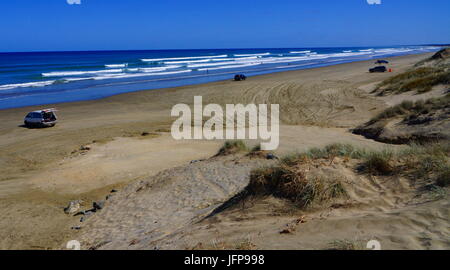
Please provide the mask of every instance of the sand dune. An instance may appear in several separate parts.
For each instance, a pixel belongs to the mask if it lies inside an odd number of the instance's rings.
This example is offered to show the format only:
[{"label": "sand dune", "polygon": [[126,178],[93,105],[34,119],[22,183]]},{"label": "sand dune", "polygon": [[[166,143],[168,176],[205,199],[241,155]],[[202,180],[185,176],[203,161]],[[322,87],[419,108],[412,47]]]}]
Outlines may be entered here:
[{"label": "sand dune", "polygon": [[[199,163],[189,164],[191,160],[206,159],[214,155],[223,142],[194,141],[174,141],[167,132],[173,120],[170,116],[170,107],[181,102],[192,105],[194,96],[201,95],[204,103],[279,103],[281,110],[281,144],[276,154],[281,156],[288,153],[338,142],[350,143],[374,149],[381,149],[388,146],[350,133],[348,129],[363,123],[387,107],[384,101],[372,96],[361,88],[381,81],[392,74],[368,74],[367,69],[373,65],[372,60],[308,70],[283,72],[253,77],[244,82],[223,81],[199,85],[131,93],[94,101],[49,105],[59,109],[60,123],[53,129],[27,129],[19,126],[25,113],[39,107],[24,108],[0,111],[0,169],[0,212],[4,218],[0,223],[0,248],[36,249],[63,249],[66,240],[81,239],[85,248],[189,248],[212,235],[213,231],[206,230],[204,236],[196,230],[211,224],[192,225],[198,220],[248,184],[248,174],[251,169],[271,162],[246,158],[245,163],[230,157],[213,158]],[[393,230],[385,230],[387,238],[409,226],[415,238],[388,245],[394,248],[425,248],[426,244],[416,232],[433,225],[440,229],[448,223],[441,218],[445,213],[440,204],[427,213],[427,219],[438,217],[436,224],[411,225],[404,220],[421,216],[421,209],[428,209],[428,204],[416,211],[407,207],[397,209],[397,204],[404,202],[396,195],[389,194],[379,209],[367,209],[378,215],[372,218],[381,222],[398,211],[400,217]],[[344,229],[346,224],[359,227],[358,215],[352,216],[350,211],[313,225],[307,242],[267,246],[257,243],[260,248],[323,248],[314,244],[314,228],[336,231],[344,236],[351,235],[351,228]],[[93,201],[103,200],[112,188],[119,189],[103,210],[81,223],[79,217],[66,216],[62,209],[72,200],[84,200],[83,210],[89,208]],[[228,219],[243,219],[231,213],[227,216],[216,216],[216,220],[225,220],[217,229],[234,239],[241,237],[254,221],[234,223],[230,221],[230,230],[222,230]],[[414,55],[391,58],[395,72],[404,70],[430,55]],[[367,183],[355,200],[369,199],[384,191],[378,186]],[[263,213],[254,212],[270,224],[280,224],[291,217],[285,217],[272,219]],[[440,248],[448,242],[432,241],[431,248]],[[428,229],[423,239],[438,237]],[[192,229],[192,238],[185,234],[186,228]],[[366,232],[378,232],[367,224]],[[261,221],[254,229],[268,225]],[[90,151],[79,150],[83,146],[90,146]],[[70,230],[75,226],[81,226],[81,230]],[[233,231],[240,226],[242,234]],[[156,135],[141,136],[143,132]],[[257,141],[246,141],[251,146]]]}]

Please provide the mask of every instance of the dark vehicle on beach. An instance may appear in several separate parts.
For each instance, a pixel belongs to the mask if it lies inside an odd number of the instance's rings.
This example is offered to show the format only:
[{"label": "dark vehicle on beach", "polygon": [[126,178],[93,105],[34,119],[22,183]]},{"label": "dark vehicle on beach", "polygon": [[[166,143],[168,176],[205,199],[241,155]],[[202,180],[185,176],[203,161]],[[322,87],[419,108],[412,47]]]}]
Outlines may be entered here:
[{"label": "dark vehicle on beach", "polygon": [[379,66],[369,69],[370,74],[371,73],[378,72],[386,72],[387,70],[388,69],[384,66]]},{"label": "dark vehicle on beach", "polygon": [[247,77],[245,75],[241,74],[238,74],[234,76],[234,80],[237,81],[241,81],[246,80]]},{"label": "dark vehicle on beach", "polygon": [[377,64],[387,64],[390,62],[386,60],[378,60],[374,63]]},{"label": "dark vehicle on beach", "polygon": [[55,113],[57,111],[54,109],[45,109],[43,110],[39,110],[28,113],[24,120],[24,123],[26,127],[52,127],[56,125],[57,121],[57,117]]}]

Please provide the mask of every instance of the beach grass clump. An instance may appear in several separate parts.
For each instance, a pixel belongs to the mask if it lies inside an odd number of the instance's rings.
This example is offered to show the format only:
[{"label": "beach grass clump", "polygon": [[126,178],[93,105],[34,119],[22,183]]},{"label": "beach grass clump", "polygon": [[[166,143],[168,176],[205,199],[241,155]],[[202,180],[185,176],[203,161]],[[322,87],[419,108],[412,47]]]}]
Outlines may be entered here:
[{"label": "beach grass clump", "polygon": [[435,156],[446,157],[450,156],[450,142],[445,141],[442,141],[438,142],[424,144],[414,143],[409,144],[409,147],[399,152],[400,157],[401,156]]},{"label": "beach grass clump", "polygon": [[416,179],[434,179],[437,185],[443,187],[448,186],[450,175],[450,142],[446,141],[441,141],[439,142],[430,143],[419,145],[421,144],[411,144],[409,148],[398,153],[398,159],[401,160],[404,165],[405,170],[409,170],[411,176]]},{"label": "beach grass clump", "polygon": [[361,158],[367,155],[367,150],[357,148],[350,144],[334,143],[321,148],[314,147],[303,153],[292,154],[285,156],[282,160],[283,163],[287,165],[292,165],[298,163],[303,163],[311,160],[320,159],[331,159],[335,157],[343,157],[357,159]]},{"label": "beach grass clump", "polygon": [[442,72],[434,73],[428,76],[412,80],[404,84],[398,91],[399,92],[406,92],[414,90],[416,90],[418,94],[431,91],[434,86],[441,84],[449,84],[450,82],[450,71],[445,71],[447,72]]},{"label": "beach grass clump", "polygon": [[378,152],[371,152],[365,157],[363,162],[360,167],[362,171],[366,172],[372,175],[391,175],[394,171],[394,166],[392,165],[392,161],[394,156],[393,152],[385,150]]},{"label": "beach grass clump", "polygon": [[437,185],[441,187],[446,187],[450,185],[450,166],[446,166],[442,168],[438,174],[436,180],[436,185]]},{"label": "beach grass clump", "polygon": [[419,93],[424,93],[430,91],[435,86],[441,84],[450,84],[450,71],[445,69],[445,67],[421,67],[400,74],[392,77],[384,81],[379,85],[375,91],[381,90],[380,94],[393,93],[402,93],[411,91],[415,90]]},{"label": "beach grass clump", "polygon": [[358,159],[363,157],[367,155],[367,151],[363,150],[364,149],[357,148],[350,144],[346,144],[336,143],[335,144],[331,144],[326,146],[325,149],[329,155],[330,156],[335,157],[335,156],[352,158],[354,159]]},{"label": "beach grass clump", "polygon": [[411,157],[412,162],[409,163],[406,167],[412,170],[412,175],[417,178],[424,178],[428,176],[441,170],[441,169],[444,165],[446,162],[445,158],[443,158],[440,156],[428,155],[424,155],[426,156],[421,156],[419,161],[419,157]]},{"label": "beach grass clump", "polygon": [[416,79],[415,78],[427,76],[436,72],[436,69],[432,67],[423,67],[411,70],[410,70],[392,77],[383,81],[380,85],[385,85],[399,83],[412,79]]},{"label": "beach grass clump", "polygon": [[357,164],[354,168],[360,172],[375,176],[386,176],[401,175],[412,180],[422,179],[427,180],[434,180],[437,186],[445,187],[449,185],[450,168],[449,164],[450,148],[450,142],[443,141],[433,143],[421,144],[413,144],[406,149],[399,151],[393,151],[385,149],[380,151],[364,150],[348,144],[332,144],[322,148],[313,148],[303,153],[293,154],[285,157],[275,166],[256,169],[251,172],[249,184],[244,191],[245,196],[273,196],[290,200],[297,207],[304,208],[329,202],[339,198],[345,198],[347,194],[342,177],[334,175],[319,175],[309,172],[311,167],[326,166],[322,159],[333,159],[337,156],[355,160]]},{"label": "beach grass clump", "polygon": [[387,119],[395,117],[402,116],[406,119],[412,119],[416,118],[420,115],[429,113],[437,110],[450,108],[450,94],[446,94],[445,96],[427,99],[426,101],[422,100],[414,101],[404,101],[397,105],[390,107],[372,119],[369,123],[373,123],[380,120]]},{"label": "beach grass clump", "polygon": [[261,196],[272,195],[276,197],[287,199],[295,203],[295,205],[302,208],[307,207],[315,203],[319,203],[329,201],[346,195],[346,192],[339,178],[311,177],[307,177],[304,171],[295,167],[282,165],[280,166],[260,169],[252,171],[249,184],[246,189],[247,193],[254,196]]},{"label": "beach grass clump", "polygon": [[241,140],[235,140],[231,141],[226,141],[222,147],[219,151],[217,155],[225,155],[236,154],[236,153],[248,151],[248,148],[246,144]]}]

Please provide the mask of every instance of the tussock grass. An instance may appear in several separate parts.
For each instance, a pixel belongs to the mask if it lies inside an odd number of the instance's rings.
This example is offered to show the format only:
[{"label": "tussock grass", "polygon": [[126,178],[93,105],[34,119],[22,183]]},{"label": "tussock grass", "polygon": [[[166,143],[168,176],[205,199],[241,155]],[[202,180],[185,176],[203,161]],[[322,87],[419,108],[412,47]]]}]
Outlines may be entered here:
[{"label": "tussock grass", "polygon": [[436,184],[441,187],[446,187],[450,185],[450,166],[446,166],[442,168],[438,175],[436,180]]},{"label": "tussock grass", "polygon": [[253,170],[250,175],[250,181],[246,188],[226,203],[215,212],[219,212],[251,196],[255,197],[272,196],[289,200],[295,208],[306,208],[325,204],[341,198],[346,198],[348,195],[343,184],[344,180],[335,175],[320,176],[309,172],[308,167],[324,166],[324,160],[332,161],[337,157],[354,160],[357,164],[355,168],[365,174],[380,176],[388,176],[396,174],[415,180],[422,178],[428,182],[433,181],[436,188],[448,186],[450,173],[450,142],[444,140],[443,142],[423,144],[413,144],[407,149],[395,152],[387,150],[374,151],[358,148],[348,144],[332,144],[322,148],[313,148],[303,153],[292,154],[281,159],[279,164],[275,166],[262,168]]},{"label": "tussock grass", "polygon": [[409,170],[412,177],[416,179],[425,179],[434,180],[436,185],[443,187],[448,186],[450,175],[450,142],[446,141],[438,142],[420,145],[421,144],[411,144],[409,148],[400,152],[398,156],[403,165],[403,170]]},{"label": "tussock grass", "polygon": [[437,67],[421,67],[403,73],[390,78],[380,83],[375,91],[381,90],[380,94],[382,95],[388,93],[400,93],[407,92],[415,90],[419,93],[424,93],[430,91],[435,86],[441,84],[450,84],[450,71],[443,67],[435,68]]},{"label": "tussock grass", "polygon": [[401,92],[406,92],[414,90],[417,90],[417,93],[423,93],[431,91],[434,86],[441,84],[449,84],[450,82],[450,71],[445,71],[447,72],[443,72],[435,73],[425,77],[412,80],[403,85],[398,91]]},{"label": "tussock grass", "polygon": [[[443,187],[448,186],[450,171],[450,141],[440,141],[438,142],[419,144],[413,143],[406,149],[396,152],[390,151],[385,149],[380,151],[373,151],[357,148],[348,144],[332,144],[322,148],[313,148],[304,153],[290,155],[282,158],[280,167],[266,169],[255,173],[259,176],[254,179],[254,187],[264,187],[261,190],[277,190],[281,188],[281,196],[292,198],[294,196],[282,188],[277,181],[287,182],[295,186],[298,182],[302,182],[303,175],[295,172],[295,166],[307,163],[317,159],[327,159],[331,160],[335,157],[342,157],[351,159],[360,160],[357,169],[361,172],[373,175],[387,176],[395,174],[402,174],[410,178],[415,179],[421,178],[435,181],[436,185]],[[263,184],[263,186],[258,186],[258,183]]]},{"label": "tussock grass", "polygon": [[219,151],[217,155],[224,155],[235,154],[240,152],[244,152],[249,150],[247,146],[243,141],[239,140],[234,140],[232,141],[226,141],[223,146]]},{"label": "tussock grass", "polygon": [[382,112],[377,116],[368,123],[373,123],[380,120],[392,118],[392,117],[403,116],[407,119],[413,119],[417,117],[422,114],[426,114],[433,111],[441,109],[450,108],[450,94],[441,97],[435,98],[431,98],[425,101],[423,100],[419,100],[415,102],[409,101],[405,101],[395,106],[389,108]]},{"label": "tussock grass", "polygon": [[363,171],[373,175],[389,175],[393,174],[394,170],[394,166],[392,165],[392,161],[394,154],[390,151],[385,150],[378,152],[371,152],[366,156],[364,157],[364,161],[359,168]]},{"label": "tussock grass", "polygon": [[310,177],[306,177],[305,172],[297,168],[284,165],[276,167],[266,168],[255,170],[251,173],[250,182],[246,189],[248,195],[258,196],[271,195],[276,197],[288,199],[295,203],[298,207],[307,207],[315,203],[319,203],[329,201],[333,199],[345,196],[346,192],[339,178]]},{"label": "tussock grass", "polygon": [[307,152],[288,155],[282,158],[282,163],[289,165],[293,165],[297,163],[302,163],[307,162],[311,160],[318,159],[330,159],[336,157],[344,157],[358,159],[363,157],[367,155],[367,150],[357,148],[350,144],[334,143],[336,144],[331,144],[323,148],[310,148]]}]

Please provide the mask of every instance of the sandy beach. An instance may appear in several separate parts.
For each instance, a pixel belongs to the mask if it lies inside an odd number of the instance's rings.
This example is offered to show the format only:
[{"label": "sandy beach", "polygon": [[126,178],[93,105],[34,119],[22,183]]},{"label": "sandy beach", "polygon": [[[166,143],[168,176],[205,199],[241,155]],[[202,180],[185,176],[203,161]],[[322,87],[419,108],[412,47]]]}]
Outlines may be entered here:
[{"label": "sandy beach", "polygon": [[[265,202],[256,203],[260,215],[249,213],[244,218],[236,210],[212,220],[196,223],[247,185],[250,171],[258,167],[270,165],[272,161],[251,159],[247,157],[213,157],[225,141],[177,141],[171,138],[170,128],[174,119],[169,115],[173,105],[181,103],[192,105],[195,96],[203,96],[203,103],[232,104],[280,104],[280,147],[274,153],[279,156],[336,143],[347,143],[370,149],[400,149],[404,146],[389,145],[352,134],[350,130],[366,122],[387,108],[402,101],[374,95],[370,93],[378,83],[411,67],[416,63],[433,55],[429,53],[388,58],[393,73],[368,73],[374,61],[363,61],[312,69],[282,72],[251,77],[240,83],[231,80],[173,88],[128,93],[97,100],[0,110],[0,215],[0,249],[62,249],[68,240],[79,239],[85,247],[112,249],[148,249],[155,248],[180,249],[193,248],[215,234],[219,242],[242,242],[249,237],[260,249],[319,249],[331,239],[352,237],[356,233],[382,235],[388,248],[413,249],[448,248],[448,201],[432,202],[432,205],[422,205],[416,210],[405,203],[414,197],[411,187],[401,180],[396,184],[369,179],[364,183],[358,183],[353,173],[342,167],[349,179],[349,184],[360,188],[352,196],[361,203],[372,195],[384,194],[376,200],[377,206],[349,210],[341,209],[328,213],[314,214],[301,233],[277,245],[277,234],[271,235],[266,229],[269,223],[278,228],[291,220],[293,216],[269,217],[263,215]],[[82,200],[85,208],[108,195],[112,189],[120,190],[107,204],[106,208],[81,225],[79,216],[66,215],[63,210],[71,200]],[[45,107],[57,108],[60,122],[54,128],[29,129],[22,126],[23,118],[28,112]],[[206,163],[189,163],[194,160],[206,160]],[[249,145],[256,145],[257,141],[245,141]],[[265,231],[260,236],[254,231]],[[135,190],[142,190],[142,196]]]}]

